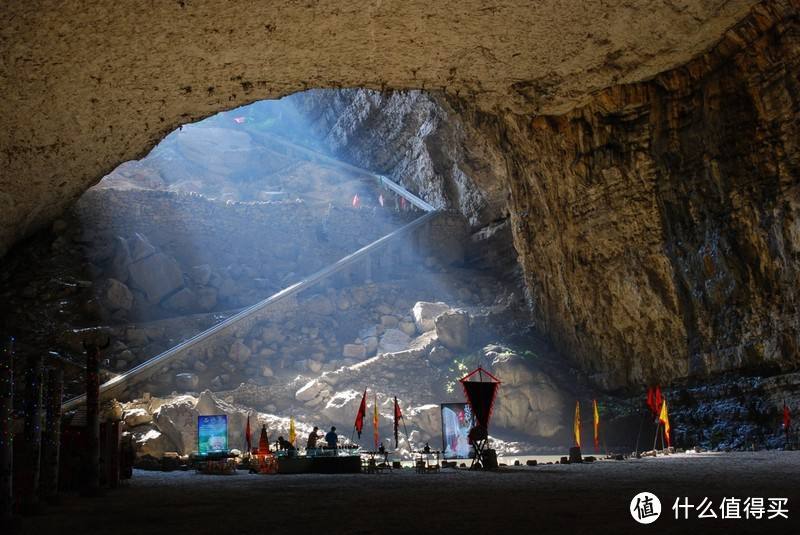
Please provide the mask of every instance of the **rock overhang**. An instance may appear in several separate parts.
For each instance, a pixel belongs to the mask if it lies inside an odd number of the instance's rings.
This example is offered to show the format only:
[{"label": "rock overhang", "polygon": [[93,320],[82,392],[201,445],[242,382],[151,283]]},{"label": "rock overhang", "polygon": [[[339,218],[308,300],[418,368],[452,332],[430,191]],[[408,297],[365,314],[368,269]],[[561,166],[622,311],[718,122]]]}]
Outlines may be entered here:
[{"label": "rock overhang", "polygon": [[0,252],[49,222],[91,185],[122,162],[142,156],[176,126],[263,98],[275,98],[312,87],[366,87],[385,90],[420,89],[442,91],[493,113],[561,113],[585,101],[595,91],[614,84],[644,79],[685,62],[708,48],[755,4],[755,0],[703,0],[655,5],[620,2],[574,5],[554,0],[489,5],[475,0],[431,4],[393,3],[365,6],[344,2],[281,4],[170,2],[141,7],[128,4],[89,5],[69,2],[55,7],[43,2],[27,2],[5,7],[0,35],[6,90],[0,109],[7,126],[0,139],[6,159],[0,194]]}]

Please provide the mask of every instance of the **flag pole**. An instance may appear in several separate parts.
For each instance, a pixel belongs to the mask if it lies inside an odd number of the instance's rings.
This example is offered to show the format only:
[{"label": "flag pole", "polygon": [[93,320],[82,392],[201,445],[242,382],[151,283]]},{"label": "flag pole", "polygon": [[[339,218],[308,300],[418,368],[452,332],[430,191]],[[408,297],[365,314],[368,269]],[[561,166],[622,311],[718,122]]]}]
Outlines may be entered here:
[{"label": "flag pole", "polygon": [[657,422],[656,433],[654,437],[653,450],[655,451],[656,449],[660,426],[661,424],[660,420]]}]

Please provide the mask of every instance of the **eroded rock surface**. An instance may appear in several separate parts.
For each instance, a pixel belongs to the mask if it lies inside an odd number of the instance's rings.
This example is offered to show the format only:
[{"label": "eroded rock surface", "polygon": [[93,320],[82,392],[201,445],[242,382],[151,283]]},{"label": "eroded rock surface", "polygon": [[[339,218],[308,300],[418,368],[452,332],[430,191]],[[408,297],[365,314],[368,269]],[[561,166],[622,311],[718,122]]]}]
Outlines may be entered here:
[{"label": "eroded rock surface", "polygon": [[701,0],[675,4],[592,3],[575,5],[558,0],[487,6],[480,0],[427,3],[388,3],[369,5],[341,1],[324,4],[281,4],[168,2],[137,10],[123,2],[101,5],[79,3],[15,2],[0,12],[4,96],[0,108],[5,127],[0,137],[4,159],[0,203],[0,252],[55,218],[89,186],[120,163],[140,157],[164,135],[185,123],[259,99],[274,98],[312,87],[367,87],[375,89],[441,89],[486,108],[550,112],[567,110],[591,93],[612,84],[643,79],[683,62],[710,47],[730,25],[741,19],[756,0]]}]

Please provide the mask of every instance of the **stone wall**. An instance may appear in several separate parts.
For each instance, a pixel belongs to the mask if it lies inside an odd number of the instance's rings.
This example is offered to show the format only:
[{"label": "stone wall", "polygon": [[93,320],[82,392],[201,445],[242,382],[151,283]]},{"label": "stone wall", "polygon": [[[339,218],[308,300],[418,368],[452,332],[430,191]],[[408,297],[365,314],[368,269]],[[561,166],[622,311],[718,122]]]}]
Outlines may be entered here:
[{"label": "stone wall", "polygon": [[558,117],[507,116],[495,134],[511,154],[510,201],[514,237],[532,299],[537,326],[602,385],[610,388],[735,369],[759,368],[790,369],[798,366],[800,353],[800,142],[800,23],[796,15],[765,7],[729,32],[714,50],[681,68],[667,72],[646,83],[620,86],[599,93],[590,104]]}]

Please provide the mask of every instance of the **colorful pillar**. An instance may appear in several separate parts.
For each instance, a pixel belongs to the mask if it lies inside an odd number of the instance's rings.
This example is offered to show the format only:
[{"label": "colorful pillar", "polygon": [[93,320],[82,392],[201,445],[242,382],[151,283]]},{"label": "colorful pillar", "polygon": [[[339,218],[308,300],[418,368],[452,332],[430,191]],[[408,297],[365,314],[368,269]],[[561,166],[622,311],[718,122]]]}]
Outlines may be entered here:
[{"label": "colorful pillar", "polygon": [[58,495],[60,454],[61,422],[61,411],[63,384],[63,371],[59,368],[49,368],[46,375],[45,414],[45,425],[42,449],[42,467],[40,483],[41,487],[41,494],[44,499],[51,502],[56,500]]}]

